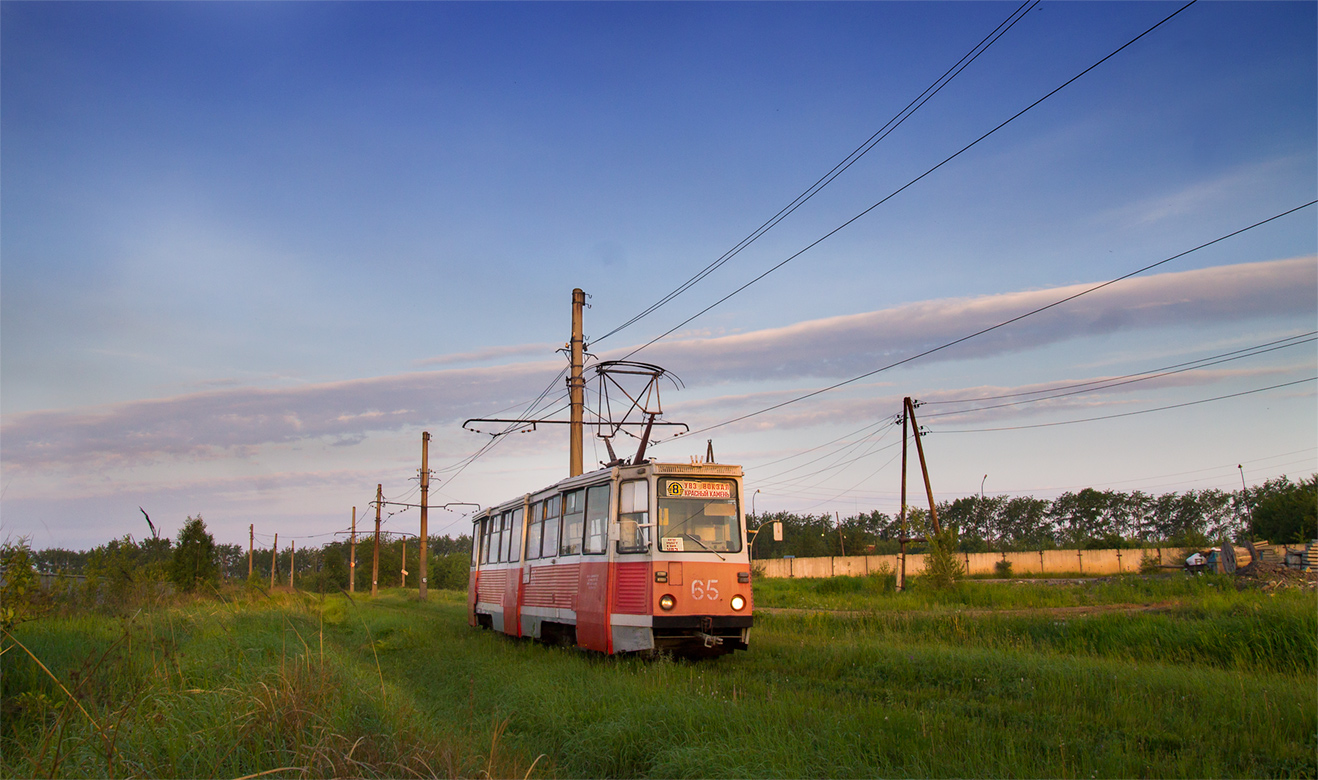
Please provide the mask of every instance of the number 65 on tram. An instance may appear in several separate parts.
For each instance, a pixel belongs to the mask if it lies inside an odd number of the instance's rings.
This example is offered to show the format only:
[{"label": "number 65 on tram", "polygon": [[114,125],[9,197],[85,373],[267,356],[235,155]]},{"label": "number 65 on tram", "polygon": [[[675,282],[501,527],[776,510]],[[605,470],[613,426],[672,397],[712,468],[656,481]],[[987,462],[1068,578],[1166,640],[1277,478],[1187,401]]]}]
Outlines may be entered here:
[{"label": "number 65 on tram", "polygon": [[747,647],[752,623],[751,569],[742,504],[742,467],[722,464],[671,464],[647,462],[607,468],[572,478],[483,511],[475,516],[468,601],[470,624],[521,637],[530,637],[610,654],[667,652],[686,657],[713,657]]}]

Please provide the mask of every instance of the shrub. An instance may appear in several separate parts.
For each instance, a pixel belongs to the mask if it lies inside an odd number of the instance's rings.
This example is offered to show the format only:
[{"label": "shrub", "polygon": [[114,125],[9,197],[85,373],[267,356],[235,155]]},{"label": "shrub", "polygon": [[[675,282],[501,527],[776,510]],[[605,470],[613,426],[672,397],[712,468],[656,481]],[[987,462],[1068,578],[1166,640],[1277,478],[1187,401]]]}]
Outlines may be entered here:
[{"label": "shrub", "polygon": [[39,591],[39,584],[29,544],[27,538],[21,538],[16,542],[7,541],[0,546],[0,564],[4,570],[0,592],[0,628],[9,629],[15,624],[32,616],[36,609],[36,602]]},{"label": "shrub", "polygon": [[1148,574],[1157,573],[1161,567],[1160,561],[1156,555],[1146,550],[1142,553],[1139,566],[1139,570],[1141,574]]},{"label": "shrub", "polygon": [[1008,578],[1012,576],[1012,562],[1004,558],[995,562],[994,568],[997,576],[1003,578]]}]

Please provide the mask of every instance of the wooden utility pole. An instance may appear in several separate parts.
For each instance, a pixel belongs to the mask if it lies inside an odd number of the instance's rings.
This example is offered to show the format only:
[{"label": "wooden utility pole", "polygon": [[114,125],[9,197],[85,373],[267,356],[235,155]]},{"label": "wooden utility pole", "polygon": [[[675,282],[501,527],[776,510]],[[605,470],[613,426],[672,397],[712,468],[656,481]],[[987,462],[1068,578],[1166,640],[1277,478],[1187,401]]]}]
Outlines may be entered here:
[{"label": "wooden utility pole", "polygon": [[428,459],[428,445],[430,438],[430,433],[422,431],[422,453],[420,479],[420,537],[419,548],[420,552],[419,573],[420,578],[419,591],[419,599],[426,600],[428,595],[427,568],[428,542],[428,498],[429,482]]},{"label": "wooden utility pole", "polygon": [[272,549],[272,558],[270,584],[270,588],[273,589],[275,585],[275,574],[277,567],[277,542],[278,538],[276,532]]},{"label": "wooden utility pole", "polygon": [[356,507],[352,507],[352,515],[350,541],[350,575],[349,592],[355,592],[355,577],[356,557],[355,553],[356,543]]},{"label": "wooden utility pole", "polygon": [[254,524],[249,524],[249,579],[252,577],[253,571],[254,537]]},{"label": "wooden utility pole", "polygon": [[897,591],[904,591],[906,569],[906,549],[907,535],[906,516],[907,512],[906,489],[907,457],[907,429],[908,419],[904,406],[901,416],[902,426],[902,458],[900,492],[900,562],[896,586]]},{"label": "wooden utility pole", "polygon": [[377,484],[377,495],[375,505],[375,528],[371,596],[377,596],[378,584],[379,549],[381,518],[382,496],[382,484]]},{"label": "wooden utility pole", "polygon": [[290,589],[292,589],[294,584],[295,558],[295,540],[291,541],[290,554],[290,561],[289,584]]},{"label": "wooden utility pole", "polygon": [[922,471],[929,505],[932,530],[935,535],[940,534],[940,527],[925,458],[922,447],[920,430],[914,412],[914,405],[911,398],[907,397],[904,402],[912,424],[913,433]]},{"label": "wooden utility pole", "polygon": [[585,381],[582,375],[584,352],[584,343],[582,318],[585,301],[585,292],[577,287],[573,290],[572,323],[572,332],[570,344],[570,374],[568,378],[570,409],[570,476],[577,476],[583,474],[583,443],[584,389]]}]

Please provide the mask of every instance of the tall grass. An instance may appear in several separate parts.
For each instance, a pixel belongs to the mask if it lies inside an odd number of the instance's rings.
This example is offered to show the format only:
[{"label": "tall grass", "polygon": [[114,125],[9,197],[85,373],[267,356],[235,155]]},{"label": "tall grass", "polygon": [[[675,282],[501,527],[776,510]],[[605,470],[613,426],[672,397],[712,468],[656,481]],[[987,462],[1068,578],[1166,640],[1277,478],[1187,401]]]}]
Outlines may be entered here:
[{"label": "tall grass", "polygon": [[[417,712],[408,694],[385,682],[377,667],[359,662],[360,649],[326,639],[326,628],[349,617],[341,602],[325,612],[311,598],[279,596],[270,602],[223,606],[213,603],[141,613],[131,619],[88,616],[23,624],[5,644],[0,772],[9,777],[239,777],[277,770],[274,775],[306,777],[456,777],[524,772],[516,757],[498,757],[489,745],[494,724],[484,722],[459,730],[438,729]],[[41,660],[45,670],[29,659],[27,652]],[[80,704],[91,718],[79,716]]]},{"label": "tall grass", "polygon": [[750,651],[703,663],[602,657],[510,638],[466,625],[463,593],[435,592],[425,605],[397,591],[354,602],[337,597],[181,608],[140,615],[132,623],[101,618],[26,624],[15,633],[80,699],[116,743],[113,751],[40,670],[10,649],[4,656],[1,770],[5,776],[244,776],[284,768],[273,776],[615,777],[994,776],[1061,777],[1315,777],[1318,725],[1312,661],[1285,661],[1304,655],[1266,624],[1296,607],[1285,597],[1256,599],[1204,589],[1185,592],[1179,613],[1156,613],[1145,623],[1113,612],[1060,620],[981,606],[970,609],[957,596],[924,594],[925,606],[837,615],[758,614]]}]

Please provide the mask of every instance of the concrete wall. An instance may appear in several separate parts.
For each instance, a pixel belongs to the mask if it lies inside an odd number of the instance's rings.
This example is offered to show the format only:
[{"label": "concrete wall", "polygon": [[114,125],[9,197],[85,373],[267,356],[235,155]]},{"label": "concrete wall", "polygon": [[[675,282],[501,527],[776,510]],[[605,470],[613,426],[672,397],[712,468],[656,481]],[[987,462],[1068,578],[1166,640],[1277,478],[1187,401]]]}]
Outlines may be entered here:
[{"label": "concrete wall", "polygon": [[[1180,566],[1190,552],[1179,548],[1151,548],[1124,550],[1054,550],[1002,553],[959,553],[970,575],[995,574],[997,561],[1004,559],[1012,563],[1012,574],[1077,574],[1093,576],[1138,572],[1142,557],[1147,554],[1158,558],[1163,565]],[[758,560],[753,565],[763,568],[763,577],[822,578],[845,575],[862,576],[885,569],[893,573],[901,566],[898,555],[882,555]],[[906,557],[906,575],[919,575],[924,569],[924,555],[911,554]],[[1236,557],[1241,567],[1249,562],[1249,553],[1245,548],[1236,547]]]}]

